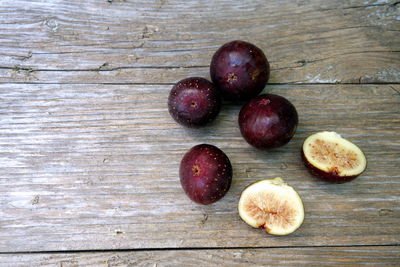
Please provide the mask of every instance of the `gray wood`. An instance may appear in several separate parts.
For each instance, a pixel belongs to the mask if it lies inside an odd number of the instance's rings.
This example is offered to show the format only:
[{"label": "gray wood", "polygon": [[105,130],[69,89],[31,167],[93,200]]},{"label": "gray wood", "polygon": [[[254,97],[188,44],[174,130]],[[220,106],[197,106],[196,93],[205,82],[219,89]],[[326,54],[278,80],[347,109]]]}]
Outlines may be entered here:
[{"label": "gray wood", "polygon": [[363,266],[367,265],[376,266],[399,266],[400,262],[400,252],[399,247],[394,246],[386,247],[370,247],[353,248],[338,247],[330,248],[283,248],[261,249],[233,249],[225,250],[221,249],[205,250],[158,251],[115,252],[101,253],[80,253],[58,254],[36,254],[0,255],[0,262],[3,267],[45,266],[69,267],[88,266],[111,267],[134,266],[224,266]]},{"label": "gray wood", "polygon": [[[400,155],[400,3],[395,0],[343,0],[333,1],[311,0],[236,0],[207,1],[191,0],[90,0],[86,1],[17,0],[0,2],[0,253],[0,266],[192,266],[215,265],[254,266],[399,265],[400,215],[399,159]],[[294,103],[300,115],[300,123],[294,139],[282,148],[267,152],[252,149],[241,137],[237,125],[237,115],[241,106],[226,103],[216,121],[203,129],[184,129],[171,119],[165,106],[172,83],[189,76],[203,76],[207,78],[211,56],[221,44],[235,39],[248,40],[263,49],[271,64],[271,80],[265,91],[283,95]],[[306,211],[305,222],[297,232],[285,237],[275,237],[249,227],[239,219],[236,208],[240,193],[246,185],[257,180],[281,176],[302,195]],[[308,174],[298,156],[302,142],[309,134],[322,130],[335,130],[361,147],[369,160],[367,170],[356,180],[344,185],[332,185],[319,181]],[[178,169],[183,154],[192,146],[204,142],[219,146],[231,159],[234,169],[234,179],[231,189],[221,201],[209,206],[197,206],[187,198],[180,187]],[[112,249],[144,249],[140,251],[117,252]],[[111,252],[94,252],[96,248]]]},{"label": "gray wood", "polygon": [[122,1],[91,0],[50,1],[0,1],[0,82],[97,83],[171,83],[191,75],[208,76],[208,68],[212,55],[221,44],[236,39],[243,39],[254,43],[264,50],[271,63],[271,83],[400,83],[400,19],[400,9],[397,1],[381,1],[349,0],[331,1],[314,0],[284,1],[242,0],[234,1],[162,0],[150,1],[146,0]]},{"label": "gray wood", "polygon": [[[267,153],[252,148],[242,138],[236,123],[239,105],[225,105],[216,122],[202,129],[185,129],[174,122],[168,114],[166,103],[170,86],[154,85],[58,85],[4,84],[0,87],[0,206],[0,251],[25,251],[134,248],[294,246],[398,244],[399,239],[400,197],[398,161],[399,157],[400,106],[399,85],[269,85],[267,91],[285,96],[294,103],[300,115],[300,122],[297,133],[288,145]],[[305,204],[306,216],[303,226],[295,233],[286,237],[274,237],[247,226],[238,216],[236,206],[240,193],[246,185],[257,180],[281,176],[300,193]],[[368,158],[368,167],[363,175],[351,183],[340,185],[325,184],[310,176],[300,160],[299,151],[304,137],[319,130],[335,130],[361,147]],[[230,157],[234,168],[233,184],[225,198],[209,207],[193,204],[182,191],[178,175],[179,162],[186,150],[194,145],[205,142],[217,145]]]}]

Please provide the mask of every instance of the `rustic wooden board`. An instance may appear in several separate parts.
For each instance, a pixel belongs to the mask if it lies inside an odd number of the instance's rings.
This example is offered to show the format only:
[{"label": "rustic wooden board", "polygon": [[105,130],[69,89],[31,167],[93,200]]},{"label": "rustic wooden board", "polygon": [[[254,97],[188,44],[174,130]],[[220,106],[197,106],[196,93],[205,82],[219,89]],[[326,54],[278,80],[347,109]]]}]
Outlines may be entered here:
[{"label": "rustic wooden board", "polygon": [[0,262],[3,267],[46,266],[73,267],[84,266],[103,266],[107,267],[136,266],[252,266],[359,266],[363,265],[382,266],[399,266],[400,262],[400,248],[395,246],[383,247],[367,247],[330,247],[308,248],[283,248],[261,249],[233,249],[199,250],[145,251],[125,252],[85,253],[53,254],[13,254],[0,255]]},{"label": "rustic wooden board", "polygon": [[[198,247],[255,247],[353,245],[398,245],[400,238],[400,194],[399,179],[400,85],[269,85],[266,91],[283,95],[293,102],[299,111],[300,125],[294,138],[287,146],[268,152],[256,151],[241,138],[236,121],[240,106],[226,104],[215,123],[203,129],[186,129],[176,124],[168,114],[166,102],[170,86],[156,85],[63,85],[1,84],[0,90],[0,252],[28,251]],[[241,190],[250,183],[258,179],[280,176],[297,189],[305,204],[306,218],[302,227],[292,235],[284,237],[274,237],[249,227],[240,220],[236,207]],[[335,130],[361,147],[368,157],[368,168],[361,177],[348,184],[334,185],[318,181],[307,173],[300,160],[299,149],[306,135],[319,130]],[[210,206],[196,205],[187,198],[181,189],[178,176],[179,162],[186,150],[195,145],[204,142],[214,144],[224,150],[231,159],[234,170],[233,185],[224,199]]]},{"label": "rustic wooden board", "polygon": [[[311,0],[223,0],[219,1],[177,0],[64,0],[0,1],[0,206],[0,266],[200,266],[206,265],[263,266],[377,265],[400,266],[400,201],[399,172],[400,143],[400,3],[395,0],[343,0],[333,1]],[[226,103],[216,122],[202,129],[186,129],[176,124],[168,115],[166,98],[173,83],[188,76],[208,76],[210,57],[220,45],[234,39],[252,41],[266,52],[272,67],[270,83],[265,91],[283,95],[294,103],[300,113],[300,124],[294,139],[285,147],[269,152],[256,151],[241,138],[236,122],[240,106]],[[301,194],[306,208],[306,221],[296,233],[285,237],[274,237],[249,227],[240,220],[236,208],[241,189],[256,180],[280,175]],[[358,144],[366,154],[369,166],[361,177],[346,185],[326,184],[310,176],[300,161],[299,150],[305,137],[318,130],[334,130]],[[178,168],[181,157],[191,146],[205,142],[219,146],[231,159],[234,169],[233,185],[224,199],[210,206],[195,205],[184,195],[179,183]]]},{"label": "rustic wooden board", "polygon": [[97,83],[170,83],[191,75],[208,76],[208,67],[212,55],[221,44],[234,39],[243,39],[253,42],[265,51],[272,67],[271,83],[400,83],[400,6],[398,1],[377,0],[331,1],[285,0],[267,1],[262,0],[218,1],[206,2],[195,0],[165,0],[105,1],[92,0],[48,1],[0,1],[0,82]]}]

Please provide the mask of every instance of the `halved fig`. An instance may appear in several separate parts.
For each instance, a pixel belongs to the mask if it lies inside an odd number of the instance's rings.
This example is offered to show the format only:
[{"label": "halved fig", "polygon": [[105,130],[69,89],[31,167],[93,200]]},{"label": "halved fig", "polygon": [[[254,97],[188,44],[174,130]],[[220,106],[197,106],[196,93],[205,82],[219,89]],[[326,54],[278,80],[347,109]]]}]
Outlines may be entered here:
[{"label": "halved fig", "polygon": [[306,166],[314,176],[326,181],[333,183],[344,183],[354,179],[358,176],[365,170],[367,161],[365,156],[361,149],[351,142],[343,138],[335,132],[322,131],[311,135],[304,141],[302,149],[302,158]]},{"label": "halved fig", "polygon": [[296,191],[285,183],[280,177],[275,177],[277,178],[262,180],[254,183],[248,186],[242,193],[239,201],[238,208],[240,217],[249,225],[255,228],[264,228],[267,233],[275,235],[286,235],[292,233],[300,227],[304,219],[304,209],[302,201],[300,197]]}]

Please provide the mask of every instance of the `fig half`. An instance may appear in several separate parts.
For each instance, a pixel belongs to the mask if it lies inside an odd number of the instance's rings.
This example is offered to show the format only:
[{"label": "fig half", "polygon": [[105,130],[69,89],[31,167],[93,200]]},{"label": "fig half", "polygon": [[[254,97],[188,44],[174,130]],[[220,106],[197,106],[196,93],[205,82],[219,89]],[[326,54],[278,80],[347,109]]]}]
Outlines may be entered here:
[{"label": "fig half", "polygon": [[352,180],[361,174],[365,170],[367,162],[364,154],[360,148],[351,142],[343,138],[335,132],[322,131],[311,135],[304,141],[302,149],[302,158],[306,166],[314,176],[326,181],[333,183],[344,183]]},{"label": "fig half", "polygon": [[264,228],[267,233],[275,235],[287,235],[292,233],[300,227],[304,219],[304,209],[302,201],[300,197],[296,191],[285,183],[280,177],[275,177],[277,178],[262,180],[254,183],[248,186],[242,193],[239,201],[238,208],[240,217],[249,225],[255,228]]}]

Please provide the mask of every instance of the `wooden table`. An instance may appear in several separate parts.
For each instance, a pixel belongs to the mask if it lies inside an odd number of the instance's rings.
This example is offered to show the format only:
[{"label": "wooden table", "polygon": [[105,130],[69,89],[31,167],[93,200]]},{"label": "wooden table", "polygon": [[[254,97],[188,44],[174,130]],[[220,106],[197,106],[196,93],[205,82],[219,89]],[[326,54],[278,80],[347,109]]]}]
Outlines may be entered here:
[{"label": "wooden table", "polygon": [[[10,1],[2,0],[0,4],[0,266],[186,266],[233,265],[237,266],[288,265],[400,265],[400,2],[380,0],[328,1],[317,0],[277,1],[126,0]],[[270,82],[264,90],[287,97],[298,109],[300,122],[296,135],[288,145],[271,151],[259,151],[249,146],[241,136],[236,123],[240,105],[226,103],[216,121],[203,129],[186,129],[175,123],[167,111],[167,98],[172,85],[179,80],[191,76],[209,77],[209,64],[212,55],[221,44],[236,39],[247,40],[257,45],[266,53],[272,68]],[[275,237],[248,226],[238,217],[237,204],[241,190],[255,180],[281,176],[298,191],[304,201],[306,216],[301,228],[289,236]],[[300,161],[299,150],[306,136],[320,130],[333,130],[359,145],[368,157],[368,168],[358,179],[343,185],[326,184],[311,176]],[[179,161],[188,149],[201,142],[217,145],[230,157],[234,171],[232,188],[223,199],[213,205],[203,206],[192,203],[181,189],[178,174]]]}]

